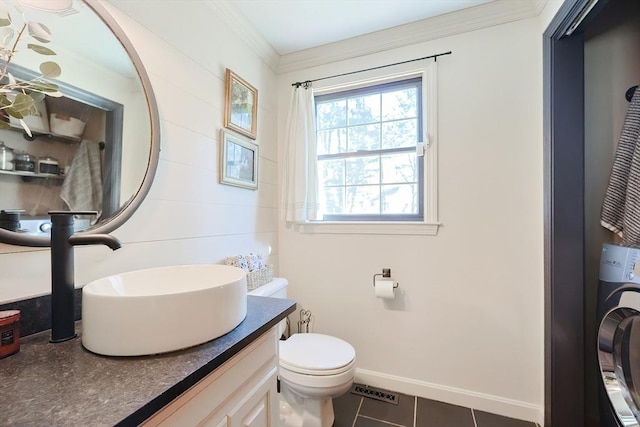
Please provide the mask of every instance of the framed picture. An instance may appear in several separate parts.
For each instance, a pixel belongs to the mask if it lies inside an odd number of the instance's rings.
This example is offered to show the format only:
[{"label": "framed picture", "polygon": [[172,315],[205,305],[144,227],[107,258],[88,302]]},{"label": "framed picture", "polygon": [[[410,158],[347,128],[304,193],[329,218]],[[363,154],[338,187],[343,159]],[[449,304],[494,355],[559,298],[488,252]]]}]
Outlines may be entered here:
[{"label": "framed picture", "polygon": [[228,130],[221,129],[221,149],[220,156],[221,160],[220,173],[220,183],[230,185],[256,190],[258,186],[258,146],[249,140]]},{"label": "framed picture", "polygon": [[224,126],[250,138],[255,140],[257,136],[257,116],[258,94],[257,90],[243,79],[229,69],[226,69],[225,104],[225,111]]}]

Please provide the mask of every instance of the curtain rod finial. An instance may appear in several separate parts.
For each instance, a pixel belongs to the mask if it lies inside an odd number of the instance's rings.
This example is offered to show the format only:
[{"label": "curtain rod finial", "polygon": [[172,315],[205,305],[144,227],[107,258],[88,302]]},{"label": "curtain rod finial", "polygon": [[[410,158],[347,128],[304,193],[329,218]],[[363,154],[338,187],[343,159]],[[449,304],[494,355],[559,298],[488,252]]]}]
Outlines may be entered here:
[{"label": "curtain rod finial", "polygon": [[303,87],[306,89],[310,88],[312,85],[312,81],[308,80],[303,82],[298,82],[292,83],[292,86],[296,88],[297,89],[301,87]]}]

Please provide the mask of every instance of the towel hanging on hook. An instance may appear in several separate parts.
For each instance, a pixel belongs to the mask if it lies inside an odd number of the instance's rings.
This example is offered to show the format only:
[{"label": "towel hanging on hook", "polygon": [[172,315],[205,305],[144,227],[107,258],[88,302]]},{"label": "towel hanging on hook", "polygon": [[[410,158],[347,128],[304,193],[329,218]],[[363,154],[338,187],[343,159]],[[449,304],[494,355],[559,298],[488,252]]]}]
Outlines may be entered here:
[{"label": "towel hanging on hook", "polygon": [[620,134],[608,185],[603,202],[601,214],[601,225],[622,237],[622,246],[640,246],[640,194],[637,190],[640,186],[640,135],[640,92],[634,91]]},{"label": "towel hanging on hook", "polygon": [[632,99],[638,86],[639,85],[637,85],[629,88],[626,92],[625,97],[628,102],[631,102]]}]

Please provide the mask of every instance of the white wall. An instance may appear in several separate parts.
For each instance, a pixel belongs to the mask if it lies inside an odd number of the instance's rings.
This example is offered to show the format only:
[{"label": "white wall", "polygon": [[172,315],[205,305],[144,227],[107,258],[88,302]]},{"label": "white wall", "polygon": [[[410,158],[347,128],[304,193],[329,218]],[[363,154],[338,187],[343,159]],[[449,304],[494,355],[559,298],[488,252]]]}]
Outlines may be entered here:
[{"label": "white wall", "polygon": [[[278,261],[276,201],[277,197],[277,166],[274,86],[276,81],[275,74],[255,52],[238,37],[231,37],[232,29],[207,2],[189,2],[189,7],[184,7],[184,1],[112,1],[125,12],[105,3],[136,48],[149,74],[158,101],[161,119],[161,151],[159,168],[149,196],[127,224],[113,233],[124,242],[124,248],[114,252],[105,247],[76,247],[76,284],[81,285],[104,275],[140,268],[188,263],[219,263],[226,256],[253,251],[272,252],[269,261],[277,265]],[[260,151],[259,190],[255,191],[220,185],[218,181],[218,135],[223,123],[224,75],[226,66],[231,68],[259,90],[258,139]],[[0,245],[0,303],[50,293],[49,250]]]},{"label": "white wall", "polygon": [[[437,236],[301,234],[280,222],[281,274],[290,280],[290,296],[315,315],[315,331],[341,337],[354,345],[357,353],[358,379],[369,384],[542,423],[544,358],[543,241],[542,34],[559,3],[541,16],[278,76],[279,126],[281,150],[291,83],[419,57],[451,50],[454,54],[438,59],[439,199],[441,228]],[[398,302],[390,306],[373,296],[372,276],[388,266],[400,284]]]}]

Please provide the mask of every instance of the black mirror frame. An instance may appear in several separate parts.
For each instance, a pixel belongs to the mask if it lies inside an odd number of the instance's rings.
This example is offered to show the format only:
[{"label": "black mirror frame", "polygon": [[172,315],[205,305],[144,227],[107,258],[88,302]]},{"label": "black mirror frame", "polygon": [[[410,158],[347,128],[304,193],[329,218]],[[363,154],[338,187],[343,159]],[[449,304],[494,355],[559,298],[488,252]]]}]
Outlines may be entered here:
[{"label": "black mirror frame", "polygon": [[[156,101],[149,78],[141,60],[125,33],[108,11],[98,0],[83,0],[91,8],[110,29],[125,49],[135,67],[143,88],[146,99],[151,125],[151,141],[148,165],[140,188],[122,208],[112,217],[81,233],[86,234],[106,234],[112,232],[121,226],[129,219],[142,203],[150,189],[158,166],[160,149],[160,131],[158,110]],[[33,247],[50,247],[50,236],[37,236],[18,233],[0,228],[0,242],[13,245]]]}]

